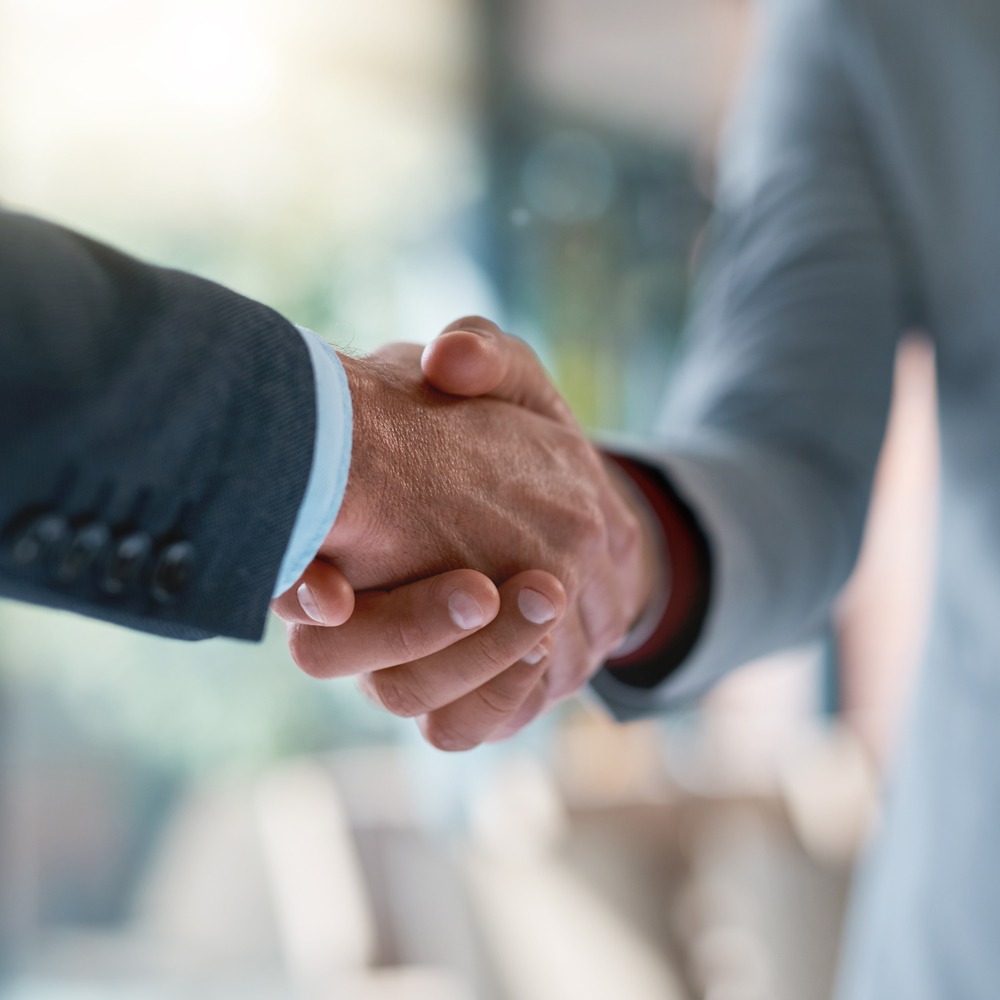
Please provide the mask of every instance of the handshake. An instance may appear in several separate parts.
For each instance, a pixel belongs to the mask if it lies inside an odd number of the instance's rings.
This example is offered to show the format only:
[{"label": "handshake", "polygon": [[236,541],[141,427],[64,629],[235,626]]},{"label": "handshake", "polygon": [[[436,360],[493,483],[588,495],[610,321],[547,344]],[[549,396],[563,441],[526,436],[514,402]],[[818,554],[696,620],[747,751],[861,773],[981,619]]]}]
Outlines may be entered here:
[{"label": "handshake", "polygon": [[287,624],[290,655],[305,672],[317,678],[356,676],[365,694],[392,714],[416,719],[426,739],[441,750],[461,750],[512,736],[543,711],[579,690],[620,645],[650,603],[658,570],[655,539],[633,485],[588,441],[531,350],[484,319],[468,318],[451,325],[423,351],[416,345],[394,343],[363,359],[343,358],[354,406],[353,454],[345,497],[334,526],[302,578],[272,605]]}]

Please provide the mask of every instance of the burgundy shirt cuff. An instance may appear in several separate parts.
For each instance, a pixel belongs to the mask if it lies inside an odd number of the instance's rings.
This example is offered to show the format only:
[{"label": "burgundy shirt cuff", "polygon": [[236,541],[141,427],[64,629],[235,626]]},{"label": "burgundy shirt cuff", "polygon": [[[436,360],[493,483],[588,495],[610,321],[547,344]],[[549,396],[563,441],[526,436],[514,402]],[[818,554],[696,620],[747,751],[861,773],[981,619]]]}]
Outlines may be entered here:
[{"label": "burgundy shirt cuff", "polygon": [[618,681],[640,688],[653,688],[668,678],[688,656],[701,631],[708,608],[711,585],[711,555],[706,537],[693,512],[676,494],[661,471],[636,459],[605,453],[633,481],[661,526],[664,549],[661,555],[670,571],[670,591],[665,610],[659,622],[643,644],[622,657],[610,659],[605,665]]}]

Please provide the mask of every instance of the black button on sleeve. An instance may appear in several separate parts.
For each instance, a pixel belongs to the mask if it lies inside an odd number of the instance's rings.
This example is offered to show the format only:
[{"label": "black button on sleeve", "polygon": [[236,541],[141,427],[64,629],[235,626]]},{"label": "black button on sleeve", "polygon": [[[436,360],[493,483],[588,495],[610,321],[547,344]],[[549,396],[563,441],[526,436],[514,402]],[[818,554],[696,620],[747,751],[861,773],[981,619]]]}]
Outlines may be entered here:
[{"label": "black button on sleeve", "polygon": [[169,544],[161,553],[152,580],[151,591],[153,598],[162,603],[169,603],[177,599],[189,585],[194,574],[196,559],[196,551],[194,545],[186,540]]},{"label": "black button on sleeve", "polygon": [[68,521],[63,515],[55,513],[46,513],[30,519],[27,523],[12,527],[7,534],[5,541],[7,559],[15,568],[24,569],[39,565],[59,556],[69,540],[71,531]]},{"label": "black button on sleeve", "polygon": [[100,579],[100,586],[108,595],[119,596],[133,589],[149,562],[152,553],[153,545],[151,537],[143,532],[133,532],[121,538],[113,547],[109,557],[106,561]]},{"label": "black button on sleeve", "polygon": [[64,552],[55,565],[53,575],[58,582],[64,584],[75,583],[91,570],[98,558],[104,555],[111,541],[110,529],[102,522],[92,522],[75,531]]}]

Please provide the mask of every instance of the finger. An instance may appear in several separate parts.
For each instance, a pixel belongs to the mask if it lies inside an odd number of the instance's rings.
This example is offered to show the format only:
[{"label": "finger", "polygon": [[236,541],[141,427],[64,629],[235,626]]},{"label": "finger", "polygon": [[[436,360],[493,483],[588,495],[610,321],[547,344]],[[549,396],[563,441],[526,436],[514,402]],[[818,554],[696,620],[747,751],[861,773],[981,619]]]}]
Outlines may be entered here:
[{"label": "finger", "polygon": [[623,605],[619,577],[620,571],[610,556],[610,552],[596,562],[581,582],[576,604],[584,636],[595,658],[603,658],[622,643],[629,625]]},{"label": "finger", "polygon": [[339,628],[324,628],[294,623],[289,626],[288,641],[293,659],[304,672],[316,678],[347,676],[418,660],[446,648],[492,621],[500,609],[500,597],[492,580],[472,570],[464,569],[445,573],[386,592],[363,592],[357,595],[354,614]]},{"label": "finger", "polygon": [[[533,652],[566,609],[567,599],[561,583],[549,573],[531,569],[510,579],[500,589],[500,611],[493,622],[476,634],[421,660],[371,674],[363,683],[369,695],[391,713],[404,717],[417,717],[434,711],[462,698],[486,684]],[[514,703],[503,705],[509,711],[515,710],[531,688],[528,684]],[[471,718],[469,729],[479,731],[480,721]],[[486,734],[499,723],[498,719],[485,729]],[[535,669],[537,661],[526,665]]]},{"label": "finger", "polygon": [[300,579],[287,591],[272,601],[271,609],[286,622],[307,625],[340,626],[351,617],[355,606],[355,594],[349,582],[335,565],[320,559],[315,559],[307,568]]},{"label": "finger", "polygon": [[[513,664],[475,691],[458,699],[453,705],[463,705],[485,694],[486,699],[494,704],[501,700],[512,704],[522,700],[537,686],[537,677],[543,678],[551,648],[551,638],[546,636],[522,656],[521,660]],[[379,678],[389,672],[376,672],[360,676],[358,687],[378,707],[385,707],[379,692]],[[425,730],[425,715],[417,717],[421,730]],[[435,711],[447,712],[450,706],[446,706]]]},{"label": "finger", "polygon": [[[517,725],[511,728],[511,735],[519,729],[544,708],[547,701],[545,681],[546,661],[545,657],[535,663],[523,659],[507,669],[487,684],[456,701],[419,719],[418,724],[425,738],[436,748],[451,752],[467,750],[491,740],[498,729],[510,726],[512,720],[517,720]],[[528,706],[530,714],[521,721],[521,711],[537,691],[541,691],[541,699],[535,694]]]},{"label": "finger", "polygon": [[486,742],[493,743],[501,742],[511,738],[527,726],[547,709],[549,701],[548,678],[546,673],[541,678],[532,689],[518,710],[489,735]]},{"label": "finger", "polygon": [[[417,720],[426,739],[443,749],[468,749],[482,742],[498,741],[520,730],[544,708],[547,702],[547,682],[546,677],[552,645],[551,635],[544,638],[518,662],[478,689],[450,704]],[[479,732],[462,731],[459,743],[455,743],[455,734],[462,728],[464,720],[477,719]],[[444,742],[452,743],[450,747],[441,747]]]},{"label": "finger", "polygon": [[598,669],[603,661],[603,657],[596,655],[589,642],[578,609],[571,607],[552,636],[552,650],[548,658],[547,683],[547,708],[577,693]]},{"label": "finger", "polygon": [[467,317],[452,324],[424,349],[421,364],[427,381],[440,391],[461,396],[489,395],[525,407],[564,424],[575,427],[577,422],[570,409],[550,380],[535,352],[522,340],[504,333],[493,323],[480,317]]},{"label": "finger", "polygon": [[435,339],[424,348],[421,362],[425,375],[430,383],[440,390],[454,395],[469,396],[487,395],[495,391],[502,383],[508,371],[508,349],[504,342],[504,334],[495,324],[479,317],[467,317],[451,324]]}]

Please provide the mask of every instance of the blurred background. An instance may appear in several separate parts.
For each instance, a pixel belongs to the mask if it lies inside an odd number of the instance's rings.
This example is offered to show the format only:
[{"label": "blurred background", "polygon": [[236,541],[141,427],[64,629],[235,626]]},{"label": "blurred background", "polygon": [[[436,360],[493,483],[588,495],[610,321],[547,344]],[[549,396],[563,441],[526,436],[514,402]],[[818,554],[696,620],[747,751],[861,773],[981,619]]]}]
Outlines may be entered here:
[{"label": "blurred background", "polygon": [[[901,348],[896,403],[863,558],[822,643],[739,671],[696,711],[621,728],[581,701],[506,744],[452,757],[422,746],[413,727],[375,712],[347,683],[318,684],[293,668],[277,621],[260,647],[232,643],[176,644],[33,608],[0,603],[0,1000],[339,998],[363,1000],[589,1000],[821,1000],[828,998],[851,873],[878,814],[878,797],[922,634],[936,475],[933,358],[917,335]],[[455,316],[481,311],[531,341],[589,428],[637,431],[649,426],[676,354],[700,234],[709,213],[718,133],[755,35],[753,0],[186,0],[0,0],[0,198],[146,257],[212,278],[269,304],[343,348],[363,352],[391,339],[427,340]]]}]

